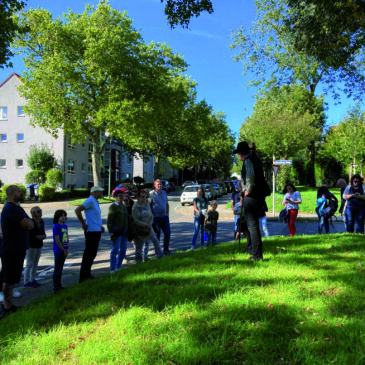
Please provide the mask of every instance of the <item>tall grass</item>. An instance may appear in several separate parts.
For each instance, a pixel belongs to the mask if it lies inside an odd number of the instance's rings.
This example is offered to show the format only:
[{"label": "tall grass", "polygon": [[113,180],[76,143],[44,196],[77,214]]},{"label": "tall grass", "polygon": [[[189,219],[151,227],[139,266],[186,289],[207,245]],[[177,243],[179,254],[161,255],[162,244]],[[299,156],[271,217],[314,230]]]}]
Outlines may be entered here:
[{"label": "tall grass", "polygon": [[8,364],[99,364],[103,363],[128,364],[365,364],[365,254],[364,235],[334,235],[270,238],[264,241],[265,262],[250,262],[236,243],[229,243],[206,249],[176,254],[160,260],[156,260],[78,285],[52,297],[40,299],[38,304],[23,309],[0,322],[1,363]]}]

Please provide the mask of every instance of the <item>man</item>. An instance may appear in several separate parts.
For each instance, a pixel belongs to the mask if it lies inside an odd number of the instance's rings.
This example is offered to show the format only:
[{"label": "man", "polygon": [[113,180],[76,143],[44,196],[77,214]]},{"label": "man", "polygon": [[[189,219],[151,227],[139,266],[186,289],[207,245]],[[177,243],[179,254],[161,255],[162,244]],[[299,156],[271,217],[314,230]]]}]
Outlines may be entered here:
[{"label": "man", "polygon": [[254,152],[254,147],[250,148],[247,142],[238,142],[237,148],[232,153],[237,154],[243,163],[241,172],[242,190],[244,193],[244,201],[243,205],[247,227],[247,245],[246,252],[252,255],[249,259],[254,261],[263,260],[263,251],[262,240],[259,225],[259,216],[263,206],[266,196],[270,195],[270,190],[265,179],[262,163],[258,156],[254,153],[250,154],[252,149]]},{"label": "man", "polygon": [[327,204],[327,199],[334,198],[337,202],[337,199],[329,190],[332,184],[332,181],[328,179],[324,180],[324,181],[322,186],[318,188],[317,193],[317,204],[316,211],[318,215],[319,220],[318,223],[318,233],[321,234],[323,230],[323,226],[325,229],[325,233],[328,234],[329,232],[329,218],[322,215],[321,212],[326,206]]},{"label": "man", "polygon": [[17,311],[18,307],[12,304],[14,285],[20,282],[22,273],[25,255],[29,244],[29,235],[28,231],[34,228],[34,223],[27,215],[22,207],[20,207],[20,203],[24,201],[24,195],[22,190],[16,185],[11,185],[6,189],[7,201],[2,211],[1,218],[1,228],[3,235],[3,239],[0,248],[0,253],[2,265],[2,272],[3,280],[2,289],[4,298],[3,299],[2,311],[0,315],[2,318],[13,312]]},{"label": "man", "polygon": [[164,242],[163,251],[164,255],[168,255],[172,253],[169,248],[170,239],[171,233],[169,217],[169,206],[167,194],[162,188],[162,184],[160,179],[156,179],[154,183],[154,190],[150,194],[151,204],[151,208],[153,215],[153,224],[156,226],[157,230],[156,234],[158,239],[160,240],[161,229],[164,235]]},{"label": "man", "polygon": [[[98,247],[101,237],[101,235],[105,230],[102,225],[101,212],[98,200],[101,198],[104,189],[99,186],[95,186],[91,188],[91,194],[89,198],[85,200],[82,204],[75,209],[76,216],[81,223],[84,231],[85,239],[85,248],[81,264],[79,282],[81,282],[94,278],[91,274],[91,269],[94,260],[97,254]],[[82,213],[84,211],[86,220],[84,220]]]},{"label": "man", "polygon": [[240,216],[241,215],[236,214],[234,210],[236,204],[240,202],[240,193],[242,190],[242,186],[241,182],[238,182],[238,189],[234,189],[236,190],[232,191],[231,198],[231,205],[232,211],[234,215],[234,239],[236,239],[236,231],[238,227],[237,226],[237,222]]}]

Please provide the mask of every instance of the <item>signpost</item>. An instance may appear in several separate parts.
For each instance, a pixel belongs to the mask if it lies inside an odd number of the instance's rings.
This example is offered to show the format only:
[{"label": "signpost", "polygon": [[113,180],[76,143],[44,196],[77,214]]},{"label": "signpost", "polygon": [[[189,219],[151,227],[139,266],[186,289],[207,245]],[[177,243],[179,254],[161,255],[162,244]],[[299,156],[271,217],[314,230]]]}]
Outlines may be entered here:
[{"label": "signpost", "polygon": [[273,155],[273,196],[273,216],[275,216],[275,182],[279,169],[280,165],[290,165],[292,164],[292,160],[275,160],[275,156]]}]

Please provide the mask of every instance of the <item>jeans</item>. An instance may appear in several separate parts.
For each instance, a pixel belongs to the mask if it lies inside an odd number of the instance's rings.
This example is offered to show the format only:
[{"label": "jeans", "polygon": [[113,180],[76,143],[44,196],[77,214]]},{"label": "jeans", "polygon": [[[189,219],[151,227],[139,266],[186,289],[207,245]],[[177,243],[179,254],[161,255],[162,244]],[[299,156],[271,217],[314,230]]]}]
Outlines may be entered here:
[{"label": "jeans", "polygon": [[269,233],[267,225],[267,219],[266,215],[260,218],[259,219],[259,223],[261,227],[263,232],[264,232],[265,237],[269,237]]},{"label": "jeans", "polygon": [[194,217],[194,233],[192,239],[192,247],[195,248],[198,234],[200,229],[200,238],[201,246],[205,245],[204,244],[204,224],[201,224],[201,218],[200,216],[198,217]]},{"label": "jeans", "polygon": [[236,233],[238,229],[237,226],[237,222],[240,217],[240,215],[236,214],[234,216],[234,239],[236,239]]},{"label": "jeans", "polygon": [[298,210],[296,209],[289,209],[288,212],[288,226],[290,237],[292,237],[296,235],[296,228],[295,224],[298,213]]},{"label": "jeans", "polygon": [[61,253],[54,253],[54,264],[53,283],[53,287],[54,291],[58,291],[58,290],[62,289],[62,285],[61,281],[64,263],[65,263],[65,256],[64,252],[59,252]]},{"label": "jeans", "polygon": [[154,248],[160,258],[161,256],[162,258],[163,254],[159,242],[155,234],[153,234],[149,239],[149,240],[145,242],[139,241],[135,241],[135,259],[137,264],[141,263],[142,262],[144,257],[146,257],[145,255],[146,253],[148,254],[148,250],[147,248],[147,252],[146,252],[146,247],[148,248],[149,245],[149,241],[152,241]]},{"label": "jeans", "polygon": [[84,232],[85,238],[85,249],[83,255],[81,264],[79,281],[80,283],[91,278],[92,278],[91,272],[91,268],[94,260],[97,254],[98,246],[100,241],[101,235],[101,231],[96,231],[92,232]]},{"label": "jeans", "polygon": [[323,230],[323,226],[325,229],[325,233],[328,234],[329,232],[330,227],[329,226],[329,218],[325,218],[325,217],[321,215],[319,218],[318,227],[318,233],[321,234],[322,234]]},{"label": "jeans", "polygon": [[356,222],[356,233],[364,233],[364,228],[365,208],[361,207],[355,207],[347,206],[345,213],[346,219],[346,231],[352,233],[354,232],[354,227]]},{"label": "jeans", "polygon": [[211,242],[214,245],[216,245],[216,242],[217,232],[213,232],[207,231],[207,246],[209,246]]},{"label": "jeans", "polygon": [[126,235],[121,236],[115,237],[115,241],[112,241],[112,246],[110,256],[110,271],[114,271],[121,268],[123,260],[125,257],[127,249],[127,239]]},{"label": "jeans", "polygon": [[153,222],[156,226],[157,227],[157,231],[156,235],[158,240],[160,241],[160,237],[161,231],[162,229],[164,236],[163,251],[165,252],[169,250],[169,246],[171,233],[170,225],[169,216],[165,215],[167,216],[157,216],[153,218]]},{"label": "jeans", "polygon": [[259,225],[259,217],[258,217],[263,206],[263,201],[250,196],[246,196],[244,200],[244,210],[247,226],[247,246],[246,251],[252,255],[254,259],[263,259],[263,248],[261,235]]},{"label": "jeans", "polygon": [[34,281],[36,277],[37,268],[41,253],[42,249],[43,248],[30,248],[27,250],[26,257],[26,263],[24,271],[24,284]]}]

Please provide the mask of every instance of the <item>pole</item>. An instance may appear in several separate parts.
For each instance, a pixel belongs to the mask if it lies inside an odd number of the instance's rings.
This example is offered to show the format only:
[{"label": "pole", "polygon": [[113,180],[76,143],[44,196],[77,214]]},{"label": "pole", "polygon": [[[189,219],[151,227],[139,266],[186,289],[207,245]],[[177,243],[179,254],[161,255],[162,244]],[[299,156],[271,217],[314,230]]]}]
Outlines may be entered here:
[{"label": "pole", "polygon": [[[275,217],[275,172],[273,167],[273,185],[272,183],[273,187],[273,217]],[[275,157],[273,154],[273,164],[275,164]]]}]

